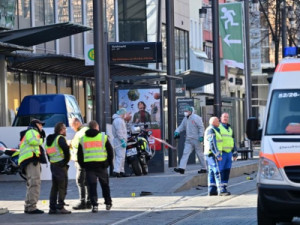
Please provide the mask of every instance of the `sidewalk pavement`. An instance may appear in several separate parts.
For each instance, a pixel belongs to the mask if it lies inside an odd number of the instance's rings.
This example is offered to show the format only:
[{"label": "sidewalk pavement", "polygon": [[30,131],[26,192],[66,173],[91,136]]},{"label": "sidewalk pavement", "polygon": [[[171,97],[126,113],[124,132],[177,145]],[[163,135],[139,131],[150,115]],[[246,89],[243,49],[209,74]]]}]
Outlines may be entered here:
[{"label": "sidewalk pavement", "polygon": [[[45,214],[35,215],[29,215],[24,213],[24,202],[26,190],[26,185],[25,181],[4,181],[0,182],[0,208],[7,208],[10,212],[0,215],[0,224],[6,225],[15,224],[21,225],[60,224],[78,224],[82,225],[89,224],[110,224],[114,221],[119,221],[142,213],[158,205],[168,204],[170,200],[203,192],[205,196],[206,187],[201,187],[197,185],[205,186],[207,174],[198,174],[199,164],[188,165],[185,174],[174,173],[173,168],[168,168],[166,162],[165,173],[151,173],[145,176],[136,177],[136,176],[121,178],[110,178],[111,195],[113,202],[113,207],[111,211],[106,211],[103,202],[100,185],[98,183],[99,209],[100,213],[91,213],[90,210],[72,210],[72,206],[78,202],[78,192],[75,180],[69,180],[66,203],[70,205],[65,208],[71,210],[73,214],[65,215],[49,215],[49,196],[51,185],[51,181],[42,181],[40,199],[37,206],[40,209],[45,211]],[[249,160],[233,162],[231,177],[251,174],[257,170],[257,158]],[[139,197],[142,192],[152,195],[147,197]]]},{"label": "sidewalk pavement", "polygon": [[[110,178],[110,185],[112,198],[117,197],[139,196],[141,192],[151,192],[152,195],[161,196],[170,196],[182,191],[186,191],[199,185],[203,186],[207,186],[207,174],[198,174],[199,164],[188,165],[184,174],[180,174],[173,171],[174,168],[169,168],[166,163],[164,173],[151,173],[145,176],[134,176],[123,178]],[[2,181],[0,187],[0,208],[4,207],[8,208],[10,212],[15,211],[23,212],[23,208],[26,190],[26,185],[25,181]],[[257,166],[258,158],[248,160],[244,160],[233,162],[231,173],[231,177],[235,177],[250,174],[257,170]],[[48,202],[51,185],[51,181],[42,181],[39,205],[48,212]],[[73,206],[78,200],[78,191],[75,180],[69,180],[66,202]],[[102,196],[100,187],[98,184],[99,203],[103,201],[101,197]]]}]

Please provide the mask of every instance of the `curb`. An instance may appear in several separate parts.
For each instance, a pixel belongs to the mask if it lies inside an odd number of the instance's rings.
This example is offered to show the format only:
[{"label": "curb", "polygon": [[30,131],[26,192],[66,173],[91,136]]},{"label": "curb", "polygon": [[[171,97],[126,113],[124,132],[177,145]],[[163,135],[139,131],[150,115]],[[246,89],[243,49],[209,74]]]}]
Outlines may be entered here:
[{"label": "curb", "polygon": [[[203,186],[207,186],[207,174],[200,174],[198,175],[192,175],[188,176],[185,178],[183,180],[180,184],[174,186],[172,192],[176,193],[179,192],[188,190],[199,185]],[[258,161],[256,161],[251,164],[245,165],[244,165],[236,167],[232,167],[231,170],[230,174],[230,178],[236,177],[244,175],[244,173],[248,173],[253,171],[257,172],[258,168]]]}]

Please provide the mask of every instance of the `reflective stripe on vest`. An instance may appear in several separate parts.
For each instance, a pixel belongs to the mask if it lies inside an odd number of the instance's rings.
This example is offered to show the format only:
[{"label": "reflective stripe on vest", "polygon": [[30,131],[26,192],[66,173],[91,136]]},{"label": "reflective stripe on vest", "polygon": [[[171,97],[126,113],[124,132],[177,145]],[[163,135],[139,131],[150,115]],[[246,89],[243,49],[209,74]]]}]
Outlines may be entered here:
[{"label": "reflective stripe on vest", "polygon": [[221,134],[215,129],[213,127],[209,126],[205,131],[204,142],[204,154],[207,155],[211,154],[212,152],[210,148],[210,144],[208,140],[208,133],[207,135],[208,130],[213,129],[215,133],[216,137],[217,147],[220,153],[221,153],[222,149],[222,143],[223,143]]},{"label": "reflective stripe on vest", "polygon": [[82,149],[83,147],[84,162],[99,162],[106,161],[107,159],[107,151],[105,145],[105,144],[107,140],[107,135],[104,134],[106,133],[100,133],[96,135],[98,136],[92,137],[86,137],[88,136],[84,135],[81,140]]},{"label": "reflective stripe on vest", "polygon": [[228,131],[221,123],[219,126],[220,131],[223,141],[222,151],[227,152],[227,153],[231,152],[234,146],[234,142],[233,137],[232,138],[233,133],[232,129],[229,127]]},{"label": "reflective stripe on vest", "polygon": [[33,129],[29,129],[25,134],[21,141],[20,146],[20,153],[18,161],[19,166],[23,161],[33,157],[35,153],[36,158],[40,156],[40,151],[39,146],[42,145],[43,141],[40,137],[40,133]]},{"label": "reflective stripe on vest", "polygon": [[51,146],[46,145],[46,151],[48,156],[51,163],[55,163],[60,161],[64,159],[64,155],[63,151],[59,145],[58,146],[58,141],[60,137],[66,138],[64,136],[60,135],[59,134],[53,142],[52,142]]}]

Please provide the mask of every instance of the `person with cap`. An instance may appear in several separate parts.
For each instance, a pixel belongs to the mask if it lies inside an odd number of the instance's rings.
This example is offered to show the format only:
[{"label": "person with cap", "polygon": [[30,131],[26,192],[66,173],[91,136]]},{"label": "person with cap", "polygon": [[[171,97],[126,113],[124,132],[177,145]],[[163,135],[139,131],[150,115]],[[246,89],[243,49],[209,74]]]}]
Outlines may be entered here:
[{"label": "person with cap", "polygon": [[81,167],[85,168],[86,172],[86,176],[88,184],[92,206],[92,212],[97,214],[98,210],[97,180],[99,180],[102,190],[102,195],[105,201],[104,203],[106,206],[106,210],[110,210],[112,206],[112,201],[110,193],[109,181],[108,170],[107,171],[108,166],[113,166],[113,150],[107,135],[103,132],[99,132],[99,124],[93,120],[89,122],[89,128],[81,139],[79,145],[77,154],[78,162]]},{"label": "person with cap", "polygon": [[208,194],[209,196],[218,195],[222,195],[220,187],[221,179],[219,167],[219,163],[222,159],[222,141],[223,143],[222,137],[220,133],[219,126],[219,119],[216,117],[211,117],[209,121],[209,125],[205,131],[204,140],[204,154],[205,154],[208,167]]},{"label": "person with cap", "polygon": [[75,118],[72,119],[71,123],[71,127],[76,133],[71,141],[71,147],[70,145],[71,154],[71,158],[74,162],[75,160],[76,174],[76,184],[78,188],[80,201],[75,205],[72,208],[75,210],[87,209],[91,209],[91,206],[90,197],[87,185],[86,177],[86,173],[84,168],[81,168],[77,161],[77,154],[79,142],[80,140],[88,129],[88,127],[83,125],[79,119],[75,117]]},{"label": "person with cap", "polygon": [[175,130],[174,135],[174,139],[179,138],[181,132],[185,130],[186,132],[186,137],[184,147],[183,154],[181,158],[179,168],[174,168],[174,171],[179,173],[184,174],[189,156],[194,149],[196,153],[200,163],[200,169],[197,173],[206,173],[206,163],[204,157],[202,145],[204,132],[204,127],[203,123],[202,118],[194,113],[194,108],[190,106],[187,106],[184,111],[184,116],[185,116],[178,128]]},{"label": "person with cap", "polygon": [[66,127],[64,123],[60,122],[55,125],[54,134],[50,134],[46,140],[46,150],[48,158],[50,162],[50,167],[52,175],[52,185],[50,193],[50,203],[49,208],[50,206],[49,214],[68,214],[72,213],[64,208],[65,203],[64,202],[67,193],[68,179],[68,170],[69,166],[68,163],[70,159],[70,152],[69,147],[66,140]]},{"label": "person with cap", "polygon": [[41,178],[41,163],[47,163],[42,145],[45,137],[45,133],[43,129],[43,126],[45,123],[37,119],[33,119],[28,126],[27,130],[21,132],[21,141],[19,146],[20,152],[18,162],[24,173],[27,181],[26,185],[27,187],[24,212],[28,214],[40,214],[44,213],[44,211],[37,209],[37,203],[39,199],[40,194]]},{"label": "person with cap", "polygon": [[127,113],[125,108],[121,108],[113,115],[112,132],[114,139],[113,141],[115,153],[115,160],[114,164],[113,175],[117,177],[126,177],[129,175],[126,175],[124,170],[125,160],[127,141],[127,131],[126,124],[124,119]]},{"label": "person with cap", "polygon": [[232,165],[232,158],[235,162],[236,160],[238,155],[235,143],[234,138],[233,132],[229,123],[228,124],[229,118],[229,114],[225,112],[221,114],[221,122],[219,126],[220,132],[223,140],[222,153],[222,161],[220,161],[221,186],[221,190],[222,192],[223,193],[227,192],[229,196],[231,192],[228,192],[227,187],[229,179],[231,167]]}]

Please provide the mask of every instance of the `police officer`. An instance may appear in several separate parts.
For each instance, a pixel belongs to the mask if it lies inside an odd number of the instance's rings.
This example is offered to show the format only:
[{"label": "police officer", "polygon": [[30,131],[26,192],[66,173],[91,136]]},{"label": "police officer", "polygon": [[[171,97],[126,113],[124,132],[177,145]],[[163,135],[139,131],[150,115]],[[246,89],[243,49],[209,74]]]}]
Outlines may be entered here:
[{"label": "police officer", "polygon": [[229,118],[229,114],[225,112],[221,116],[221,122],[219,126],[220,132],[223,140],[222,151],[222,161],[220,161],[221,184],[221,192],[230,195],[230,192],[228,192],[227,188],[230,172],[230,171],[232,164],[232,157],[234,161],[236,160],[238,155],[235,143],[233,136],[233,132],[228,122]]},{"label": "police officer", "polygon": [[204,154],[205,154],[208,167],[208,195],[210,196],[217,195],[221,195],[220,185],[221,181],[219,166],[219,163],[222,159],[221,153],[222,149],[222,136],[221,136],[219,128],[218,129],[219,123],[219,119],[216,117],[211,117],[209,121],[209,127],[205,130],[204,141]]},{"label": "police officer", "polygon": [[112,132],[114,137],[113,144],[114,142],[115,157],[114,170],[114,176],[119,177],[126,177],[129,176],[125,174],[124,170],[125,158],[127,142],[127,130],[124,118],[125,118],[126,113],[126,109],[124,108],[120,108],[113,116]]},{"label": "police officer", "polygon": [[97,178],[99,181],[102,189],[102,193],[105,201],[104,203],[106,206],[106,210],[110,210],[112,206],[112,200],[110,194],[109,179],[107,170],[108,166],[113,166],[113,150],[107,135],[103,132],[99,132],[99,124],[95,121],[90,121],[89,125],[89,129],[85,133],[85,135],[81,138],[77,154],[78,158],[78,162],[81,167],[85,168],[86,172],[86,176],[88,184],[92,206],[92,212],[94,213],[98,212],[98,206],[97,183]]},{"label": "police officer", "polygon": [[175,131],[174,134],[174,138],[178,138],[180,133],[181,132],[185,130],[186,130],[186,138],[184,146],[183,154],[181,159],[179,168],[174,168],[174,171],[179,173],[184,174],[189,156],[194,149],[195,149],[197,155],[200,162],[200,169],[197,173],[206,173],[206,165],[204,157],[203,150],[201,144],[203,142],[204,128],[202,118],[194,113],[194,108],[189,106],[185,108],[184,114],[185,116],[180,125]]},{"label": "police officer", "polygon": [[70,159],[70,154],[69,147],[66,140],[66,127],[64,123],[60,122],[55,125],[54,134],[50,134],[47,138],[46,143],[46,149],[48,158],[50,162],[50,167],[52,175],[52,185],[50,193],[50,206],[49,214],[67,214],[72,213],[64,208],[65,203],[64,202],[66,195],[67,191],[68,179],[68,163]]},{"label": "police officer", "polygon": [[74,162],[75,160],[76,174],[76,183],[78,188],[80,201],[74,206],[72,208],[75,210],[86,209],[91,209],[91,206],[90,197],[87,185],[86,177],[86,173],[84,168],[81,168],[77,161],[77,154],[79,142],[80,140],[88,129],[88,127],[83,125],[79,119],[75,117],[75,118],[72,119],[71,123],[71,127],[76,133],[73,138],[71,142],[71,158]]},{"label": "police officer", "polygon": [[44,211],[37,209],[36,205],[38,201],[40,195],[41,175],[41,167],[40,163],[46,163],[44,152],[42,148],[43,140],[45,137],[45,133],[42,128],[45,123],[37,119],[33,119],[30,123],[29,128],[25,131],[21,132],[20,153],[18,163],[21,167],[25,174],[27,181],[27,189],[25,203],[25,208],[24,212],[28,214],[40,214],[44,213]]}]

